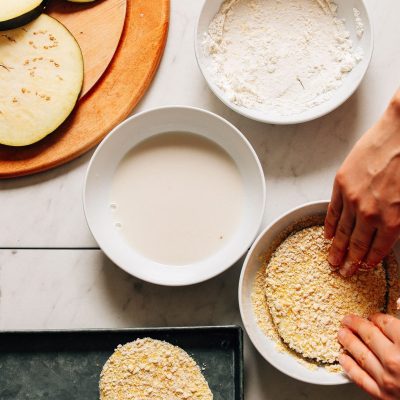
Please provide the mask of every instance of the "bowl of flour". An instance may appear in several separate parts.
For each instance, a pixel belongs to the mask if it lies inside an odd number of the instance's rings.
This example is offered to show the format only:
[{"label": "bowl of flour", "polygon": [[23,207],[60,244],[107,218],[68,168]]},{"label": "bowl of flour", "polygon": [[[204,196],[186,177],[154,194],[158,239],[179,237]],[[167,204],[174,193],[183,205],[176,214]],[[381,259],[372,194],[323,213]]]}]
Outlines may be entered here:
[{"label": "bowl of flour", "polygon": [[281,124],[293,124],[313,120],[335,110],[356,91],[366,72],[372,56],[373,44],[372,26],[363,0],[251,0],[206,0],[198,20],[195,36],[195,50],[199,66],[209,86],[216,96],[230,108],[246,117],[266,123]]}]

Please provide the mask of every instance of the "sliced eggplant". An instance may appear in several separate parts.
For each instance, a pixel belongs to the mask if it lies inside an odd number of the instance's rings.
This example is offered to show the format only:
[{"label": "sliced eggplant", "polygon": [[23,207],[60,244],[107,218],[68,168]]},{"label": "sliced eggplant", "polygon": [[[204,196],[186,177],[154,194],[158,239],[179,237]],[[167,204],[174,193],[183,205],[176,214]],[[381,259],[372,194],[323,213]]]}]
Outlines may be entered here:
[{"label": "sliced eggplant", "polygon": [[39,16],[43,11],[45,4],[45,0],[4,0],[0,2],[0,31],[14,29],[22,26],[30,22]]},{"label": "sliced eggplant", "polygon": [[80,47],[70,32],[59,22],[50,16],[43,14],[39,17],[24,27],[0,33],[0,143],[12,146],[23,146],[35,143],[54,131],[65,121],[72,111],[76,103],[83,84],[83,60]]}]

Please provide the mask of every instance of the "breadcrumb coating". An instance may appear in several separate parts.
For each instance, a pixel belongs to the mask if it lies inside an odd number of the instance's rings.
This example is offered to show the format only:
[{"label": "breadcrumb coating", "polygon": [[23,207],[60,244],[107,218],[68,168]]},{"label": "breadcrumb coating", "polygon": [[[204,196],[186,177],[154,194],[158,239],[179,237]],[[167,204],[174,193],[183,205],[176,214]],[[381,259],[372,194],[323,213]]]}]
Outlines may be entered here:
[{"label": "breadcrumb coating", "polygon": [[198,365],[184,350],[167,342],[145,338],[123,345],[119,345],[113,354],[105,364],[101,373],[99,386],[100,392],[100,400],[213,400],[213,395]]}]

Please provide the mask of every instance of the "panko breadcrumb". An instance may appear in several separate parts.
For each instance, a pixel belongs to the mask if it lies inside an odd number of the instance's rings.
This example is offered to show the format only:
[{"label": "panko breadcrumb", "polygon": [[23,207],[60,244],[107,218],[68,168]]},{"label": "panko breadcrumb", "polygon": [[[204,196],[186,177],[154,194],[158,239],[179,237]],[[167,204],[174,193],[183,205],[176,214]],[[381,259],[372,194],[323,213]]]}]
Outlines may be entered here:
[{"label": "panko breadcrumb", "polygon": [[100,392],[100,400],[212,400],[213,396],[208,384],[195,361],[183,350],[166,342],[145,338],[123,345],[119,345],[113,354],[105,364],[101,373],[99,386]]},{"label": "panko breadcrumb", "polygon": [[[328,372],[337,373],[344,372],[338,363],[329,364],[320,362],[314,359],[306,358],[299,353],[291,349],[281,338],[272,318],[268,305],[266,293],[266,279],[267,267],[276,249],[290,236],[306,228],[323,225],[325,215],[317,215],[312,217],[308,217],[300,220],[288,227],[276,238],[269,248],[265,249],[265,254],[260,259],[260,267],[255,278],[251,298],[254,314],[257,323],[262,332],[270,339],[275,342],[278,351],[288,353],[300,363],[308,368],[313,370],[319,366],[325,368]],[[388,291],[385,296],[387,305],[386,313],[396,315],[396,302],[400,294],[399,273],[397,261],[393,252],[385,259],[384,264],[386,275],[386,283]],[[302,284],[304,285],[309,281],[308,279]]]},{"label": "panko breadcrumb", "polygon": [[387,284],[385,271],[382,264],[371,270],[359,272],[350,278],[343,278],[339,273],[332,271],[327,260],[330,245],[330,241],[324,238],[324,228],[320,226],[314,226],[295,233],[288,237],[276,250],[267,266],[266,275],[266,292],[268,305],[275,325],[281,338],[291,348],[305,357],[329,364],[337,362],[341,347],[337,339],[337,334],[341,321],[345,315],[354,314],[365,317],[377,312],[384,311],[386,303]]}]

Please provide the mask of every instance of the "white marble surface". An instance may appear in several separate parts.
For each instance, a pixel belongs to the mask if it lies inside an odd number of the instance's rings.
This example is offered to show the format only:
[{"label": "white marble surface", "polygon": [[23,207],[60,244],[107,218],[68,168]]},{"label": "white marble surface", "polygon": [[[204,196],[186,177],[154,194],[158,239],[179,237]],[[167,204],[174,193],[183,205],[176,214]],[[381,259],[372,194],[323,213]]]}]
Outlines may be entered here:
[{"label": "white marble surface", "polygon": [[[114,266],[98,250],[45,250],[40,248],[92,248],[96,245],[85,223],[81,201],[82,184],[90,153],[67,165],[52,171],[31,177],[0,182],[0,248],[20,248],[16,250],[0,250],[0,329],[82,328],[87,327],[118,327],[239,323],[236,293],[240,263],[222,276],[207,283],[190,288],[170,289],[150,285],[131,278]],[[268,200],[264,225],[288,209],[304,202],[329,197],[335,171],[358,137],[369,127],[382,111],[399,83],[400,60],[399,27],[400,4],[399,0],[367,0],[375,29],[375,50],[370,69],[358,92],[339,109],[325,117],[313,122],[295,126],[274,126],[253,122],[230,111],[210,93],[197,67],[193,49],[194,22],[202,4],[201,0],[172,0],[171,30],[165,54],[159,71],[151,88],[135,112],[162,105],[181,104],[202,107],[220,114],[236,125],[248,138],[255,148],[263,164],[267,180]],[[336,388],[315,387],[297,382],[282,375],[261,359],[248,342],[246,348],[246,400],[275,399],[363,399],[367,397],[351,386]],[[28,247],[38,248],[34,250],[21,250]]]},{"label": "white marble surface", "polygon": [[[128,275],[114,265],[99,250],[0,250],[0,329],[45,329],[146,327],[161,326],[176,326],[236,324],[240,323],[237,300],[237,284],[240,272],[240,263],[218,277],[206,283],[184,288],[164,288],[143,282]],[[326,400],[347,399],[355,400],[368,399],[365,395],[351,385],[339,387],[321,387],[300,383],[280,373],[261,358],[246,337],[245,342],[245,374],[246,400],[298,400],[302,399],[317,400]]]},{"label": "white marble surface", "polygon": [[[255,148],[264,166],[268,188],[268,204],[265,216],[265,224],[289,208],[310,200],[330,197],[331,183],[337,168],[356,140],[380,114],[399,83],[400,55],[398,15],[400,11],[400,3],[396,0],[367,0],[375,28],[375,49],[371,66],[358,92],[339,109],[327,116],[316,121],[294,126],[275,126],[254,122],[236,114],[225,106],[211,93],[201,75],[196,63],[193,44],[194,24],[202,4],[201,0],[172,0],[171,27],[166,51],[158,73],[151,88],[135,112],[163,105],[174,104],[191,105],[208,109],[221,115],[236,125],[247,137]],[[82,184],[90,153],[73,162],[56,170],[31,177],[0,182],[2,208],[13,212],[1,213],[0,247],[31,246],[38,247],[92,247],[95,243],[85,223],[81,201]]]}]

